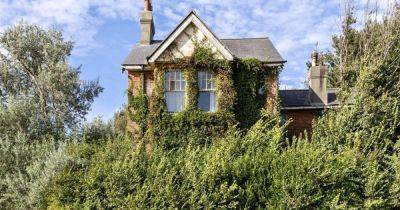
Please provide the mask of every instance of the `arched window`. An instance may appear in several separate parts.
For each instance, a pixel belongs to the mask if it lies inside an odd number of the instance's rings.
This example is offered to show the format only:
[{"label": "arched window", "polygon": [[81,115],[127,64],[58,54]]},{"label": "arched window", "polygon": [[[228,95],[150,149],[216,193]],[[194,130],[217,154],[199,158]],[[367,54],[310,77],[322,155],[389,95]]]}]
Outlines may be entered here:
[{"label": "arched window", "polygon": [[213,73],[205,71],[199,71],[198,74],[199,95],[198,102],[198,108],[204,111],[211,112],[215,112],[216,110],[216,103],[215,82],[215,77]]},{"label": "arched window", "polygon": [[171,71],[167,71],[165,74],[165,97],[168,111],[171,112],[178,112],[183,110],[185,105],[185,92],[186,82],[183,76],[182,71],[178,70],[175,70]]}]

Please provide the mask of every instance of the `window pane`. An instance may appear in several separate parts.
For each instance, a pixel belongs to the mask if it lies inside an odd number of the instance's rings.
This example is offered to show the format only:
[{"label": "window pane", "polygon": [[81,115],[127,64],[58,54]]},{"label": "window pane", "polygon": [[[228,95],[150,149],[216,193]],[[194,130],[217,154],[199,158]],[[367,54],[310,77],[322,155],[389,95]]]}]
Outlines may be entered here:
[{"label": "window pane", "polygon": [[169,81],[167,80],[165,80],[165,90],[167,91],[171,90],[170,89]]},{"label": "window pane", "polygon": [[165,95],[167,106],[168,111],[171,112],[177,112],[183,110],[184,106],[184,100],[185,92],[166,92]]},{"label": "window pane", "polygon": [[211,112],[215,112],[216,110],[216,101],[215,92],[210,92],[210,110]]},{"label": "window pane", "polygon": [[215,86],[215,82],[213,73],[209,72],[202,71],[198,72],[198,78],[199,90],[201,91],[214,90]]},{"label": "window pane", "polygon": [[181,83],[182,85],[182,86],[181,90],[184,91],[185,91],[186,85],[186,83],[184,79]]},{"label": "window pane", "polygon": [[181,90],[180,85],[180,81],[176,81],[175,83],[174,81],[175,86],[174,90],[179,91],[177,90]]},{"label": "window pane", "polygon": [[167,91],[175,91],[176,90],[175,85],[176,82],[174,81],[170,81],[170,89]]},{"label": "window pane", "polygon": [[215,93],[211,91],[204,91],[206,92],[201,92],[199,93],[199,97],[198,108],[201,110],[209,112],[213,112],[216,110],[216,106]]}]

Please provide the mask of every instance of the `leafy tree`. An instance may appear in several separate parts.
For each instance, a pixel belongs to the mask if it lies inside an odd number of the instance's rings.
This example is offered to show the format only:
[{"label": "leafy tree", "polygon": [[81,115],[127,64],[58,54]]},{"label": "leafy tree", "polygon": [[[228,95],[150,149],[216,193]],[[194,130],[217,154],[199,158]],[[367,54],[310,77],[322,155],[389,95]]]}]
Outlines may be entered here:
[{"label": "leafy tree", "polygon": [[[84,82],[79,79],[79,69],[70,67],[68,61],[72,48],[72,42],[65,42],[60,32],[53,30],[45,30],[37,26],[23,23],[6,29],[0,36],[0,207],[8,209],[29,209],[36,208],[44,201],[43,190],[56,174],[60,173],[72,160],[64,151],[66,145],[64,141],[67,131],[76,127],[82,120],[87,113],[94,99],[102,90],[96,81]],[[89,139],[106,136],[99,131],[108,131],[106,126],[93,126],[86,127],[88,131],[84,136]]]},{"label": "leafy tree", "polygon": [[61,33],[55,30],[45,30],[37,26],[23,23],[6,29],[0,38],[0,90],[0,134],[14,134],[19,131],[27,134],[31,137],[36,138],[46,134],[55,134],[62,135],[66,129],[74,127],[87,113],[93,100],[102,90],[97,81],[83,82],[79,79],[79,68],[72,68],[68,62],[68,56],[70,56],[73,46],[71,42],[64,41]]},{"label": "leafy tree", "polygon": [[333,51],[329,52],[324,55],[324,60],[330,67],[328,84],[332,87],[353,87],[358,75],[357,69],[352,65],[359,59],[363,52],[361,47],[362,43],[361,33],[354,28],[354,25],[358,22],[354,15],[355,11],[355,7],[350,4],[346,4],[345,15],[341,27],[341,35],[334,35],[332,38],[332,45]]}]

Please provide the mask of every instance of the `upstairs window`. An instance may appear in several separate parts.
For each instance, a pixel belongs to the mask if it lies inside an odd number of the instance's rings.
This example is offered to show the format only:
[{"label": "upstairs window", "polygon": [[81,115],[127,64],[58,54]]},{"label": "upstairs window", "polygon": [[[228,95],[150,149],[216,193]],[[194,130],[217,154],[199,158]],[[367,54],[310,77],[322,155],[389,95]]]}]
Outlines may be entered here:
[{"label": "upstairs window", "polygon": [[174,70],[172,71],[167,71],[165,74],[165,97],[168,111],[171,112],[178,112],[183,110],[184,109],[185,101],[185,92],[186,82],[183,76],[182,71],[178,70]]},{"label": "upstairs window", "polygon": [[198,104],[198,108],[204,111],[211,112],[215,112],[216,110],[216,103],[215,82],[215,77],[213,73],[205,71],[199,71],[198,74],[199,93]]}]

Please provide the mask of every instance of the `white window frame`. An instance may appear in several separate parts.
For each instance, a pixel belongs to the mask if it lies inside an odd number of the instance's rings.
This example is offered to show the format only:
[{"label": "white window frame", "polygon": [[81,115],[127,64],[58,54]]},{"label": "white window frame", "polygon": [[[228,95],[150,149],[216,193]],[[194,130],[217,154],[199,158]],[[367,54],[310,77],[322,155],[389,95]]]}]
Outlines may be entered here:
[{"label": "white window frame", "polygon": [[[172,69],[174,70],[169,70],[165,72],[164,91],[165,96],[167,105],[167,108],[170,113],[174,113],[178,112],[183,111],[185,107],[186,93],[186,81],[183,74],[183,71],[178,69]],[[170,91],[171,93],[176,92],[183,92],[183,102],[182,106],[179,110],[175,110],[173,111],[169,109],[168,104],[167,95]],[[174,87],[170,86],[173,85]]]},{"label": "white window frame", "polygon": [[[198,71],[198,76],[197,74],[198,80],[199,93],[204,92],[213,92],[214,94],[214,102],[213,100],[214,105],[214,109],[205,112],[216,112],[217,110],[217,99],[215,79],[215,75],[213,72],[209,71]],[[200,108],[200,98],[199,99],[198,104],[198,108]],[[199,96],[200,97],[200,93]]]}]

